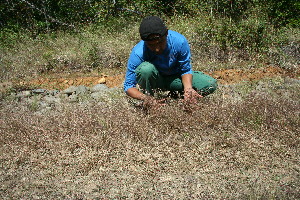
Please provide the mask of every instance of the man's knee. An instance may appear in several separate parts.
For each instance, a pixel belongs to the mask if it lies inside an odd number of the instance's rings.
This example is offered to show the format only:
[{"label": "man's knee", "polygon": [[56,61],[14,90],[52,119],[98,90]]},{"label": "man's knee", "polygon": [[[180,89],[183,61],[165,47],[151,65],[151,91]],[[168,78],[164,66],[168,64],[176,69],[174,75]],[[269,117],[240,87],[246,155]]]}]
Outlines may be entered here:
[{"label": "man's knee", "polygon": [[217,80],[208,75],[203,73],[204,72],[195,71],[194,74],[193,87],[194,87],[204,96],[208,95],[212,93],[216,90],[218,85],[217,84]]},{"label": "man's knee", "polygon": [[148,62],[144,62],[140,64],[135,71],[137,75],[137,77],[146,78],[150,78],[153,74],[154,72],[155,74],[156,69],[154,65]]},{"label": "man's knee", "polygon": [[208,95],[212,93],[216,90],[218,85],[217,86],[217,82],[214,78],[214,82],[213,80],[208,87],[202,89],[202,91],[201,91],[203,96],[204,96]]}]

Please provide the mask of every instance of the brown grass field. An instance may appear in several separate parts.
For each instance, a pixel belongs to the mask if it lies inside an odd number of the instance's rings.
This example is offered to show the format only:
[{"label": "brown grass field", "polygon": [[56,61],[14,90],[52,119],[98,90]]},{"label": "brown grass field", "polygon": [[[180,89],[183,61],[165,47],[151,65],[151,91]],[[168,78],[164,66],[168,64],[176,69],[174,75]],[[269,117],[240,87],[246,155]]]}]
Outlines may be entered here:
[{"label": "brown grass field", "polygon": [[1,182],[0,195],[1,199],[296,199],[300,198],[299,155],[299,111],[299,84],[285,84],[283,78],[261,80],[262,89],[250,87],[248,83],[233,87],[221,86],[217,92],[210,96],[203,98],[198,104],[191,106],[185,105],[179,101],[170,101],[168,105],[157,110],[143,110],[121,93],[108,103],[94,102],[88,106],[82,103],[60,104],[47,112],[40,112],[31,109],[29,104],[12,100],[3,100],[0,105],[1,163],[0,178]]}]

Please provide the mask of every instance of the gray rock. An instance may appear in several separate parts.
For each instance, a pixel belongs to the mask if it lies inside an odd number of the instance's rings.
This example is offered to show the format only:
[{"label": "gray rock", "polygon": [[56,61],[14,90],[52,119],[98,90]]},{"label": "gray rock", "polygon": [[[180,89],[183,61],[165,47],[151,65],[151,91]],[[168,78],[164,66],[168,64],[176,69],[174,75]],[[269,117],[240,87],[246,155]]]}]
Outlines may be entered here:
[{"label": "gray rock", "polygon": [[120,88],[114,87],[113,88],[109,88],[107,89],[111,92],[117,92],[121,89]]},{"label": "gray rock", "polygon": [[261,81],[259,81],[256,86],[255,89],[259,91],[264,90],[266,88],[266,84]]},{"label": "gray rock", "polygon": [[49,107],[49,103],[42,101],[40,103],[39,101],[39,105],[42,109],[43,108]]},{"label": "gray rock", "polygon": [[105,84],[98,84],[94,86],[89,90],[92,92],[97,92],[105,90],[109,89],[108,88]]},{"label": "gray rock", "polygon": [[85,86],[83,85],[81,85],[77,87],[75,91],[76,94],[82,94],[80,95],[88,93],[89,89]]},{"label": "gray rock", "polygon": [[50,95],[55,96],[58,94],[59,94],[60,91],[58,90],[51,90],[47,93]]},{"label": "gray rock", "polygon": [[17,97],[23,98],[26,97],[30,97],[31,95],[31,91],[23,91],[19,92],[16,96]]},{"label": "gray rock", "polygon": [[31,91],[33,92],[31,93],[36,94],[45,94],[49,92],[45,89],[35,89]]},{"label": "gray rock", "polygon": [[106,97],[106,92],[104,91],[98,91],[100,92],[95,92],[91,94],[91,97],[94,99],[98,100],[102,98]]},{"label": "gray rock", "polygon": [[43,98],[43,102],[44,101],[50,104],[60,103],[61,101],[61,99],[53,96],[46,96]]},{"label": "gray rock", "polygon": [[118,98],[119,93],[122,92],[122,89],[117,87],[115,88],[110,88],[103,84],[98,84],[90,88],[84,85],[78,86],[71,86],[63,91],[42,89],[26,90],[16,93],[12,93],[9,97],[13,100],[18,97],[19,102],[24,103],[27,107],[29,104],[30,108],[42,113],[56,109],[57,109],[64,105],[64,103],[75,103],[82,106],[92,106],[96,103],[102,102],[104,104],[114,100],[114,98]]},{"label": "gray rock", "polygon": [[74,93],[75,93],[75,92],[77,88],[76,86],[70,86],[70,87],[62,91],[62,94],[66,94],[70,95]]},{"label": "gray rock", "polygon": [[296,84],[300,84],[300,80],[292,78],[287,77],[284,79],[284,83],[290,85]]},{"label": "gray rock", "polygon": [[70,95],[66,94],[59,93],[59,94],[54,97],[56,97],[61,99],[62,100],[67,100],[69,96]]}]

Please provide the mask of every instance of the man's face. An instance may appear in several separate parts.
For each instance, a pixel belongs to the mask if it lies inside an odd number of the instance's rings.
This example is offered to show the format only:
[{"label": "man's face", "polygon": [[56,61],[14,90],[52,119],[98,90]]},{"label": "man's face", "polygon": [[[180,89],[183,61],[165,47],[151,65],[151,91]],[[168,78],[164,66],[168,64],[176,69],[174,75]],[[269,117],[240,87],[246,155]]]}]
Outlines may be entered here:
[{"label": "man's face", "polygon": [[167,40],[167,36],[165,36],[167,35],[163,36],[157,39],[150,41],[146,41],[146,44],[148,48],[156,54],[158,55],[162,54],[165,48],[166,48]]}]

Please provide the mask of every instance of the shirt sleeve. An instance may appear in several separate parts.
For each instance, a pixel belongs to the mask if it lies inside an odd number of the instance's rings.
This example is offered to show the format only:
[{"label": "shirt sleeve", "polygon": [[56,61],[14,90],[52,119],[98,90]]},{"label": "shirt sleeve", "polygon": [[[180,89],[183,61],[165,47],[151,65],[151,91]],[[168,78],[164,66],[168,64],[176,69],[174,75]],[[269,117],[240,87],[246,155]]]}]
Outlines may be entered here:
[{"label": "shirt sleeve", "polygon": [[181,72],[181,76],[185,74],[192,74],[191,58],[191,54],[189,44],[185,37],[184,40],[182,44],[178,58],[178,61],[180,66]]},{"label": "shirt sleeve", "polygon": [[141,56],[137,55],[135,51],[133,49],[128,60],[127,67],[127,69],[124,84],[124,91],[127,92],[127,90],[131,88],[136,87],[137,82],[136,79],[136,75],[135,71],[138,66],[143,62],[143,58]]}]

